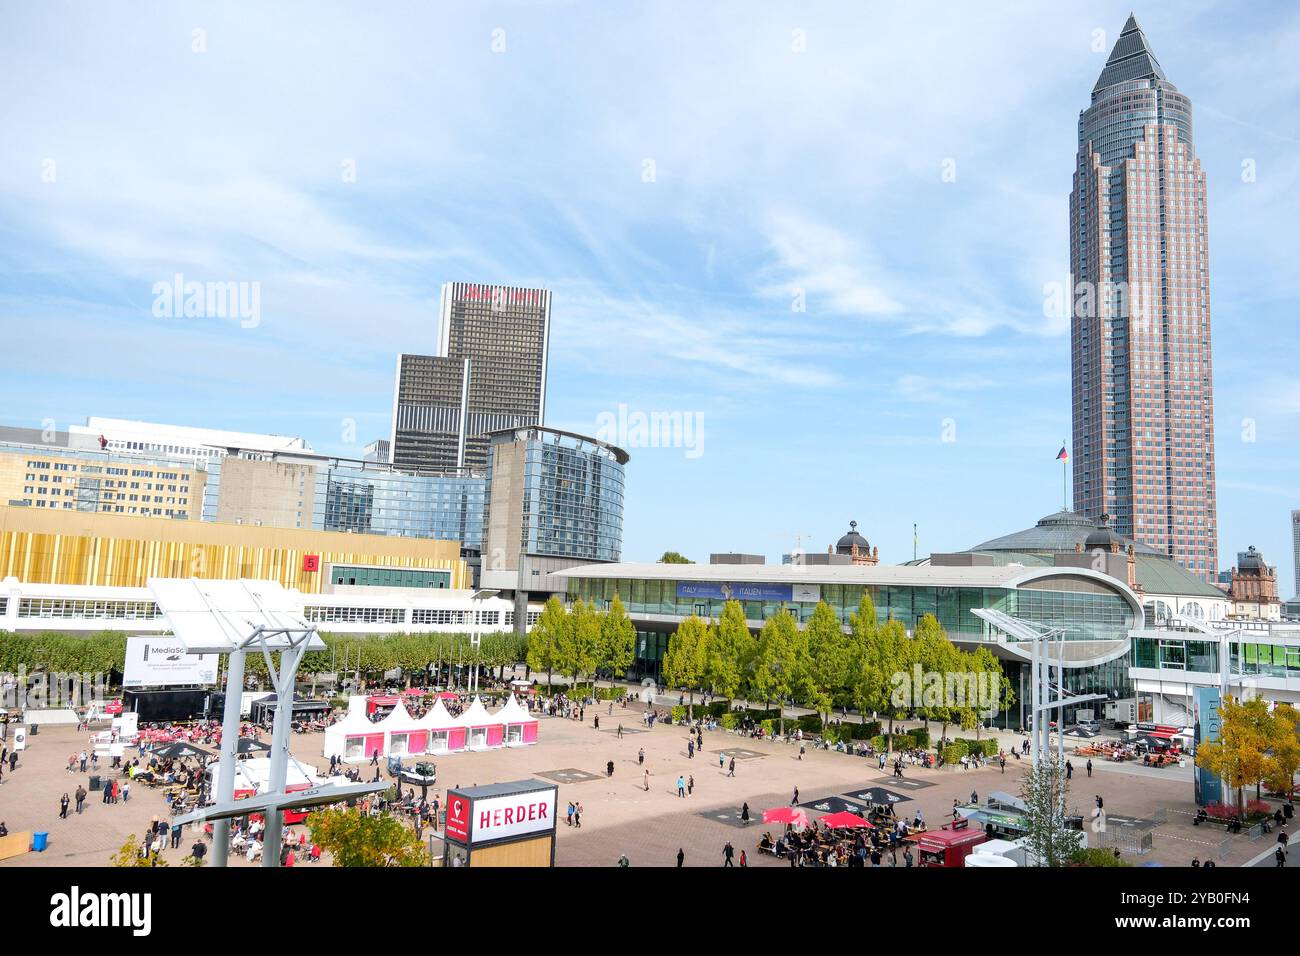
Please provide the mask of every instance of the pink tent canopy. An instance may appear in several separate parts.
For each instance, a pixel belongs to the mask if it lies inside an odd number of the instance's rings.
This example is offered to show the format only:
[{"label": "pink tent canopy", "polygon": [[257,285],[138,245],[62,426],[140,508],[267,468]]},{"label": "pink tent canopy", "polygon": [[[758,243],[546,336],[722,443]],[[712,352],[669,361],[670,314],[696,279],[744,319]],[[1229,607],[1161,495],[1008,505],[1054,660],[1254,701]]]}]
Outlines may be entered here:
[{"label": "pink tent canopy", "polygon": [[796,807],[781,807],[763,811],[763,823],[769,823],[792,824],[798,826],[808,826],[809,819],[805,811]]},{"label": "pink tent canopy", "polygon": [[874,829],[873,825],[865,819],[848,811],[843,811],[820,817],[820,824],[831,829],[850,828],[867,828]]}]

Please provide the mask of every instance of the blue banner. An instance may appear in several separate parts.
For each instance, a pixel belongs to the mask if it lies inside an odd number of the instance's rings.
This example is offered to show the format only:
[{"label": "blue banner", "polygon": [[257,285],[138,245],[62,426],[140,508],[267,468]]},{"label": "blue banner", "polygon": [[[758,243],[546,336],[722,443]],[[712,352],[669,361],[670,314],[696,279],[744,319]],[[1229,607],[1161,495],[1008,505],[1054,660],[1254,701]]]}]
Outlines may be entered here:
[{"label": "blue banner", "polygon": [[678,581],[676,595],[680,599],[694,599],[729,600],[771,602],[788,602],[793,600],[793,585],[696,582],[684,582]]},{"label": "blue banner", "polygon": [[[1220,740],[1221,720],[1219,710],[1222,705],[1220,689],[1216,687],[1196,687],[1194,693],[1194,736],[1198,753],[1203,744]],[[1194,772],[1194,798],[1197,805],[1203,807],[1213,803],[1222,803],[1222,780],[1213,772],[1197,767]]]}]

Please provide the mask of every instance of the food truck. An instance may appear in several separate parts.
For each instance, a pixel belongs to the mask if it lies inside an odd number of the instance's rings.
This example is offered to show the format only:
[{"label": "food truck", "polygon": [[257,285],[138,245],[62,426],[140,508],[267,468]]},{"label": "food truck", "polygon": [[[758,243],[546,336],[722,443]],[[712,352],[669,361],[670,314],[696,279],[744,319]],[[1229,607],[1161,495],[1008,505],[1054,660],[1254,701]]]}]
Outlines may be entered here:
[{"label": "food truck", "polygon": [[910,835],[906,839],[916,844],[918,852],[917,866],[924,867],[957,868],[963,867],[965,859],[979,845],[988,839],[984,831],[970,826],[966,820],[959,820],[938,830],[932,830]]}]

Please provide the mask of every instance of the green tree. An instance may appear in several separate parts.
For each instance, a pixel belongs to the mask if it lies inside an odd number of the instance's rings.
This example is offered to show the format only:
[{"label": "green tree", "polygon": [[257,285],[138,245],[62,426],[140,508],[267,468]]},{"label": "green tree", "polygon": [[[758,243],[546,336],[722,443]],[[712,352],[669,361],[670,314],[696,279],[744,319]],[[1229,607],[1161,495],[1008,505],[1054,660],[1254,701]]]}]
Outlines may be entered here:
[{"label": "green tree", "polygon": [[388,815],[371,816],[354,809],[336,806],[312,813],[307,821],[314,842],[331,855],[334,865],[344,867],[416,867],[425,864],[427,850],[415,833],[396,818]]},{"label": "green tree", "polygon": [[676,551],[665,551],[657,563],[676,564],[691,564],[695,563]]},{"label": "green tree", "polygon": [[753,673],[751,680],[754,691],[768,706],[774,699],[779,703],[779,732],[784,736],[784,702],[795,690],[798,677],[798,628],[789,612],[782,609],[765,621],[758,638]]},{"label": "green tree", "polygon": [[739,601],[730,600],[725,603],[707,655],[705,680],[715,694],[729,699],[734,698],[746,681],[753,658],[756,642],[748,626],[743,607]]},{"label": "green tree", "polygon": [[601,618],[600,668],[607,670],[614,676],[622,677],[635,658],[636,640],[636,627],[626,614],[624,606],[619,596],[615,593],[608,609]]},{"label": "green tree", "polygon": [[164,867],[168,865],[162,857],[142,853],[142,844],[134,833],[127,837],[126,842],[110,857],[110,866],[124,868],[145,868]]},{"label": "green tree", "polygon": [[852,641],[844,632],[835,611],[824,600],[819,602],[805,627],[807,703],[818,713],[824,723],[828,725],[835,700],[848,688],[852,659]]},{"label": "green tree", "polygon": [[537,621],[529,632],[526,656],[527,665],[531,670],[546,673],[548,689],[552,683],[552,675],[557,663],[558,649],[565,639],[565,632],[570,625],[563,605],[557,596],[552,596],[547,601]]},{"label": "green tree", "polygon": [[964,680],[961,655],[932,614],[924,614],[913,631],[915,662],[920,664],[928,689],[936,678],[941,684],[944,692],[940,694],[927,694],[923,707],[917,709],[928,722],[932,720],[942,723],[941,742],[945,738],[948,726],[955,720],[960,720],[959,710],[949,698],[948,691],[951,679]]},{"label": "green tree", "polygon": [[[882,626],[874,627],[869,639],[857,651],[861,661],[856,665],[854,701],[861,714],[875,713],[887,719],[887,750],[891,751],[896,720],[906,717],[909,709],[917,703],[912,700],[911,667],[914,648],[901,622],[892,618]],[[861,615],[855,624],[855,643],[859,640],[858,633],[862,627]],[[869,620],[874,623],[874,607]]]},{"label": "green tree", "polygon": [[693,691],[702,684],[705,675],[712,635],[712,629],[706,621],[693,614],[681,622],[669,640],[667,650],[662,663],[663,680],[669,686],[686,689],[690,695],[688,699],[688,720],[693,722]]},{"label": "green tree", "polygon": [[1080,833],[1066,828],[1068,787],[1068,779],[1063,764],[1053,760],[1043,760],[1036,769],[1032,767],[1023,775],[1021,783],[1021,796],[1026,806],[1023,822],[1025,829],[1024,837],[1033,865],[1053,867],[1065,866],[1081,847]]},{"label": "green tree", "polygon": [[556,646],[555,667],[570,677],[575,688],[581,675],[594,673],[599,660],[602,632],[600,615],[592,604],[577,599],[569,610],[567,626],[561,629],[560,638]]}]

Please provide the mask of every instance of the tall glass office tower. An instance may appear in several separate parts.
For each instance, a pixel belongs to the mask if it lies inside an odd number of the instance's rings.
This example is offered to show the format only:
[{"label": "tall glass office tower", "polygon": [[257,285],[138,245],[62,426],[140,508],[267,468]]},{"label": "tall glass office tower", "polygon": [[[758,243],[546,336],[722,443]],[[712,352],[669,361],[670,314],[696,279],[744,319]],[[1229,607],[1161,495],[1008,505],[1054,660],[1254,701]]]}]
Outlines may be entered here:
[{"label": "tall glass office tower", "polygon": [[1206,581],[1218,571],[1205,173],[1194,151],[1191,103],[1166,77],[1137,21],[1130,15],[1079,119],[1079,146],[1070,202],[1070,250],[1073,279],[1072,370],[1075,510],[1093,519],[1108,515],[1115,531],[1167,554]]},{"label": "tall glass office tower", "polygon": [[489,432],[544,422],[551,294],[548,290],[468,283],[447,283],[442,287],[438,355],[399,355],[391,438],[392,464],[425,472],[464,468],[480,471],[487,467]]}]

